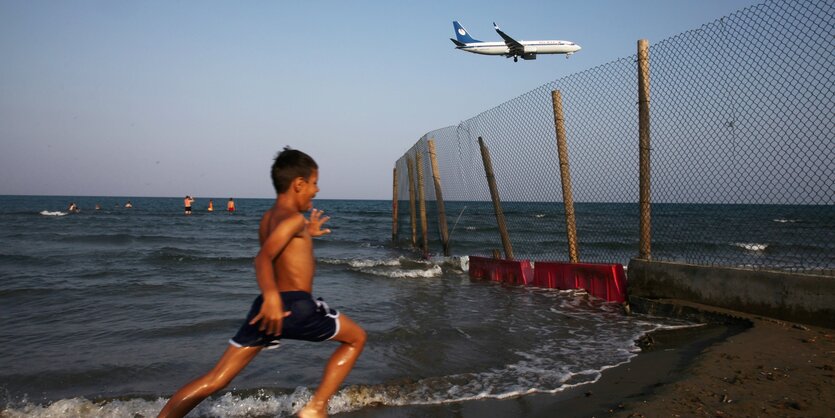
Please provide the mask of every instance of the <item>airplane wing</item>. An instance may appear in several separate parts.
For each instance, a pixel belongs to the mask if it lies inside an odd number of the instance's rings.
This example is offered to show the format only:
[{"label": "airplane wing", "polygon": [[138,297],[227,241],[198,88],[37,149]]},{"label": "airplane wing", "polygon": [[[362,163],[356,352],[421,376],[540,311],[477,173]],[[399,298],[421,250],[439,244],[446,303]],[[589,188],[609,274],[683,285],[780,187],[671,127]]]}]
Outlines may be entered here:
[{"label": "airplane wing", "polygon": [[456,40],[456,39],[449,38],[457,47],[462,47],[466,46],[466,44]]},{"label": "airplane wing", "polygon": [[498,27],[494,21],[494,28],[498,34],[502,37],[505,43],[508,47],[511,55],[520,55],[520,56],[524,54],[524,46],[520,43],[506,34],[502,31]]}]

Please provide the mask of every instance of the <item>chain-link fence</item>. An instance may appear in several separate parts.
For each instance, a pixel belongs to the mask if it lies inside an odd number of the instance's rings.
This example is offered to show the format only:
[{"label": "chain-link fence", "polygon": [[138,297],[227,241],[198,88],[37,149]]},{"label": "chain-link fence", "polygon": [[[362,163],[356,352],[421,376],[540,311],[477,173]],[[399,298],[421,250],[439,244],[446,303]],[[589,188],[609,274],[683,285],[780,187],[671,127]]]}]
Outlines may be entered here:
[{"label": "chain-link fence", "polygon": [[[651,259],[701,264],[786,270],[835,275],[835,136],[833,132],[835,69],[835,7],[830,0],[770,1],[737,12],[713,22],[650,46],[651,183],[652,217]],[[395,164],[398,208],[395,232],[403,244],[412,240],[409,182],[415,190],[416,246],[423,247],[417,174],[422,174],[429,248],[440,253],[439,217],[427,141],[434,140],[452,254],[489,255],[502,246],[478,140],[480,136],[488,148],[509,237],[516,258],[539,260],[567,260],[568,248],[551,91],[561,91],[580,261],[625,263],[639,252],[637,63],[634,55],[549,83],[459,124],[427,133]],[[415,166],[410,180],[409,158]]]}]

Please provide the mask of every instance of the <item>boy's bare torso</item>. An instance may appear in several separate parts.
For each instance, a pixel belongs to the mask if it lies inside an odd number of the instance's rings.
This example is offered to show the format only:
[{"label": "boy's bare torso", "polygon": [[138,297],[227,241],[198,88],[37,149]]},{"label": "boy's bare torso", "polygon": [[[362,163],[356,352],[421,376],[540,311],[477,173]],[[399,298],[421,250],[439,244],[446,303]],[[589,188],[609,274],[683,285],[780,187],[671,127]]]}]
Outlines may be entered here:
[{"label": "boy's bare torso", "polygon": [[[312,284],[315,271],[315,260],[313,252],[313,240],[306,227],[295,235],[273,261],[274,279],[279,292],[294,291],[299,290],[312,293]],[[259,229],[259,239],[261,246],[281,222],[286,221],[293,217],[304,217],[301,213],[287,210],[274,206],[263,215]]]}]

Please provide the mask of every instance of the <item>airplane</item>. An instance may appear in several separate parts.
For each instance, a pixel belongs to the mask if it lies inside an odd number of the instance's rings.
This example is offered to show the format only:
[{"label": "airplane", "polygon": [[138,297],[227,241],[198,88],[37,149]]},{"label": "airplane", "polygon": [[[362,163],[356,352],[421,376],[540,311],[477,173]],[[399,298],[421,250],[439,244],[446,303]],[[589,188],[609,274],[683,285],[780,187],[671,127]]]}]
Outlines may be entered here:
[{"label": "airplane", "polygon": [[504,41],[500,42],[485,42],[474,39],[458,21],[453,21],[456,39],[449,38],[455,44],[457,49],[477,54],[490,55],[501,55],[508,58],[512,57],[516,63],[520,57],[526,60],[535,60],[537,54],[566,54],[566,58],[580,50],[580,46],[571,41],[553,40],[531,41],[517,41],[506,34],[493,22],[494,28]]}]

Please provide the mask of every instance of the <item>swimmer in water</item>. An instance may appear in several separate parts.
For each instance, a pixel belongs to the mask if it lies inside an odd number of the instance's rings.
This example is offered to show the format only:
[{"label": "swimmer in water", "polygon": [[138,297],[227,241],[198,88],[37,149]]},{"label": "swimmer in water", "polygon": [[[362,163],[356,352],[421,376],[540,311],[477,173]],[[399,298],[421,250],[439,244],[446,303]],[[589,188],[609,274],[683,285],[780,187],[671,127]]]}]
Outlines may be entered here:
[{"label": "swimmer in water", "polygon": [[192,197],[187,195],[184,199],[184,205],[185,215],[191,215],[192,211],[192,207],[191,207],[194,200]]}]

